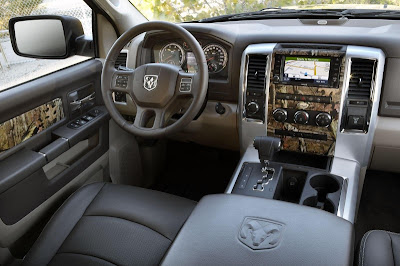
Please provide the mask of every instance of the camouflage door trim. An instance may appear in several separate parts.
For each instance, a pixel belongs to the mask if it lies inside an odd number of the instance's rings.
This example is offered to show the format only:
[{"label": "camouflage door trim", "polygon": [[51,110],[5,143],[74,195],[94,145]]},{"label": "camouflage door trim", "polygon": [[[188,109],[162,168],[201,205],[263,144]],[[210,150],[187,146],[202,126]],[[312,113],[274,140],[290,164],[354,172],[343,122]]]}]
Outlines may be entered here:
[{"label": "camouflage door trim", "polygon": [[61,98],[57,98],[44,104],[24,113],[0,124],[0,152],[5,151],[27,140],[37,134],[48,128],[52,125],[64,118],[64,112]]}]

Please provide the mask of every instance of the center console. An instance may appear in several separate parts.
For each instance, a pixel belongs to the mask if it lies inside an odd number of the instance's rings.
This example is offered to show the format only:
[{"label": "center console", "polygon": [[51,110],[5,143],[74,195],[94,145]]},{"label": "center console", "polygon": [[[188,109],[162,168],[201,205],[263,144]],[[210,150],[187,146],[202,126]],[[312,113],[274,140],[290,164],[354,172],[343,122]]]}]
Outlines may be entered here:
[{"label": "center console", "polygon": [[295,261],[302,265],[352,265],[354,241],[354,222],[359,193],[359,186],[368,165],[376,123],[385,58],[382,50],[366,47],[320,44],[284,44],[267,43],[250,45],[244,51],[241,63],[239,128],[241,159],[224,195],[204,196],[190,216],[164,258],[162,265],[193,264],[205,265],[216,264],[257,264],[290,265]]},{"label": "center console", "polygon": [[[320,44],[267,43],[248,46],[242,56],[240,83],[240,103],[239,130],[242,158],[225,193],[246,195],[284,201],[317,208],[354,222],[358,197],[359,180],[363,178],[369,161],[376,123],[385,58],[383,52],[376,48],[340,45]],[[260,149],[254,146],[256,137],[268,138],[268,141],[279,141],[280,145],[267,160],[268,164],[260,158]]]}]

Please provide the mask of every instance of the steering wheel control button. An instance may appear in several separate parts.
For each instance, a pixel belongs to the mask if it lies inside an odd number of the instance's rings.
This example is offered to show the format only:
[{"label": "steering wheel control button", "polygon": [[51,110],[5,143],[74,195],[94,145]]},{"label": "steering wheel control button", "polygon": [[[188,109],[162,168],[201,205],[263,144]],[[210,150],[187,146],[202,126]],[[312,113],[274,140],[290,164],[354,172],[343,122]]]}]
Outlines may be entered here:
[{"label": "steering wheel control button", "polygon": [[116,86],[119,87],[123,88],[127,88],[129,77],[126,75],[117,75],[116,80]]},{"label": "steering wheel control button", "polygon": [[189,92],[191,91],[192,79],[193,78],[182,78],[180,84],[180,92]]},{"label": "steering wheel control button", "polygon": [[307,124],[309,120],[309,115],[306,111],[300,110],[301,111],[297,111],[294,115],[294,122],[297,124]]},{"label": "steering wheel control button", "polygon": [[273,111],[273,115],[274,119],[278,122],[284,122],[286,121],[288,116],[287,117],[287,112],[286,110],[281,108],[278,108]]},{"label": "steering wheel control button", "polygon": [[315,121],[315,122],[318,126],[323,127],[327,127],[331,124],[332,120],[332,118],[330,114],[326,113],[320,113],[316,116]]},{"label": "steering wheel control button", "polygon": [[259,110],[259,105],[255,102],[251,102],[247,104],[247,108],[246,108],[248,113],[251,114],[256,114]]}]

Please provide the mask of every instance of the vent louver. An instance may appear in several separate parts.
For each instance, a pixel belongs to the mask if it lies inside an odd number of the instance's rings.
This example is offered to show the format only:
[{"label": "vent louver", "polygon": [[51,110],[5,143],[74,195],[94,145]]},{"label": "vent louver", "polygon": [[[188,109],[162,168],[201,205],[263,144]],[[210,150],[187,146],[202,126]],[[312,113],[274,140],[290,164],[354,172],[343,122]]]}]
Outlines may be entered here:
[{"label": "vent louver", "polygon": [[115,63],[115,68],[117,69],[120,67],[118,66],[126,67],[127,55],[127,53],[123,53],[121,52],[118,56]]},{"label": "vent louver", "polygon": [[349,84],[348,98],[363,99],[369,99],[371,95],[371,89],[375,67],[375,61],[367,59],[352,59],[351,70],[351,75],[350,79]]},{"label": "vent louver", "polygon": [[265,75],[267,60],[267,56],[265,55],[250,55],[249,58],[248,66],[247,81],[247,89],[250,90],[265,90]]}]

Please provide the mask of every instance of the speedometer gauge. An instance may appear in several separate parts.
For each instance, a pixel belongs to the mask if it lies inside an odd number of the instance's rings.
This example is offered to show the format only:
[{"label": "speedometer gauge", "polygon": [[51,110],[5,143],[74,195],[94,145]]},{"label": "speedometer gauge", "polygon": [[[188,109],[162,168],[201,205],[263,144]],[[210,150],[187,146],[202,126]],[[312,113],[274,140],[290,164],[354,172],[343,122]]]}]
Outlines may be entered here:
[{"label": "speedometer gauge", "polygon": [[228,58],[226,50],[221,45],[215,44],[209,44],[203,48],[206,57],[208,69],[209,73],[217,73],[224,69],[227,63]]},{"label": "speedometer gauge", "polygon": [[185,58],[185,54],[183,49],[179,44],[175,43],[170,43],[166,45],[165,45],[160,52],[160,59],[161,63],[165,63],[173,65],[180,66],[183,64]]}]

